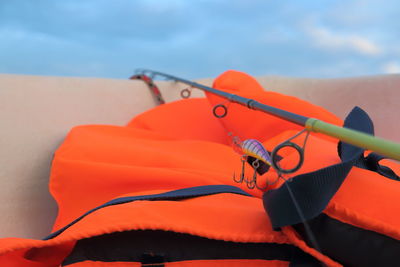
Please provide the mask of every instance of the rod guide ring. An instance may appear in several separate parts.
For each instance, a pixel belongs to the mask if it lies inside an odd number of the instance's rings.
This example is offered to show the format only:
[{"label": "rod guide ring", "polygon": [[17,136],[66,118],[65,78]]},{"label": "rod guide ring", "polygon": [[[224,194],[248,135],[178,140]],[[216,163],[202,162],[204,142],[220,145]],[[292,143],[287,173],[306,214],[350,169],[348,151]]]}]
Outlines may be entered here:
[{"label": "rod guide ring", "polygon": [[[218,118],[222,118],[226,116],[228,112],[228,110],[226,106],[222,104],[219,104],[213,107],[213,115]],[[218,110],[222,111],[222,113],[219,113]]]},{"label": "rod guide ring", "polygon": [[[271,154],[272,158],[272,166],[280,173],[282,173],[287,174],[296,172],[303,165],[304,159],[304,150],[298,145],[292,142],[284,142],[275,147]],[[287,147],[293,148],[298,154],[299,155],[299,159],[297,163],[293,168],[287,169],[280,167],[278,161],[279,163],[279,158],[278,151]]]},{"label": "rod guide ring", "polygon": [[180,94],[182,98],[186,99],[190,97],[191,95],[191,90],[187,88],[182,90],[181,90]]}]

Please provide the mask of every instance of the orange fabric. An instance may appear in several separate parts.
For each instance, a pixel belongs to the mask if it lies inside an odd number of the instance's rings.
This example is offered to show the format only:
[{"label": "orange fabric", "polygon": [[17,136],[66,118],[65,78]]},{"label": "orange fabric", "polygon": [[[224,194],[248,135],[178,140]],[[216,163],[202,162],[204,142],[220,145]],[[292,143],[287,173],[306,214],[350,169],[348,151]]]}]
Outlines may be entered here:
[{"label": "orange fabric", "polygon": [[218,119],[211,115],[211,105],[203,98],[194,98],[181,101],[172,102],[173,108],[169,105],[162,105],[156,108],[143,113],[137,116],[127,125],[128,127],[144,129],[159,133],[163,136],[167,136],[173,139],[185,139],[209,141],[224,144],[228,144],[228,137],[224,128],[220,123]]},{"label": "orange fabric", "polygon": [[[171,190],[188,187],[211,184],[235,184],[232,180],[232,171],[238,164],[238,156],[232,153],[231,147],[217,143],[198,140],[181,140],[152,137],[143,137],[146,130],[125,127],[103,126],[85,126],[73,129],[57,152],[53,163],[50,189],[59,206],[59,215],[54,229],[61,227],[90,209],[118,196],[127,194],[136,195],[149,190]],[[257,194],[261,197],[261,191]]]},{"label": "orange fabric", "polygon": [[[393,238],[400,240],[400,206],[397,200],[400,195],[400,186],[398,181],[392,180],[366,170],[357,168],[353,168],[351,172],[343,184],[341,188],[330,202],[325,212],[328,215],[341,221],[366,229],[387,235]],[[400,173],[400,168],[399,164],[391,164],[391,168],[398,174]]]},{"label": "orange fabric", "polygon": [[[74,127],[56,153],[53,163],[49,188],[58,205],[60,210],[53,230],[61,228],[89,210],[118,197],[151,194],[195,186],[218,184],[236,185],[252,194],[255,198],[231,194],[220,194],[178,201],[139,201],[103,208],[91,214],[55,238],[47,241],[13,238],[0,240],[0,266],[48,267],[57,265],[70,251],[77,240],[93,236],[119,231],[148,229],[172,231],[214,239],[238,242],[262,242],[292,244],[324,262],[329,266],[338,266],[333,261],[310,248],[290,229],[279,232],[273,231],[260,199],[263,193],[259,190],[250,190],[243,184],[236,184],[232,179],[232,172],[240,173],[241,165],[240,156],[234,152],[230,144],[229,131],[242,138],[257,138],[270,150],[299,131],[300,127],[257,111],[252,111],[233,103],[229,107],[228,116],[222,119],[214,118],[211,111],[213,105],[221,103],[220,98],[208,94],[208,99],[187,99],[163,105],[137,116],[126,127],[91,125]],[[325,211],[328,215],[353,224],[398,238],[400,226],[397,216],[399,210],[386,210],[381,206],[391,207],[390,202],[400,193],[396,183],[371,172],[355,168]],[[220,76],[215,82],[214,87],[290,111],[340,125],[342,121],[321,108],[298,99],[264,91],[254,79],[240,72],[229,71]],[[309,137],[303,166],[295,175],[316,170],[339,162],[335,143],[329,138],[314,134]],[[260,185],[277,180],[277,174],[272,170],[260,178]],[[287,152],[281,162],[283,166],[292,164],[297,155]],[[215,261],[187,261],[187,266],[211,266]],[[287,262],[269,261],[267,266],[287,266]],[[258,266],[267,261],[246,261],[247,266]],[[100,264],[85,262],[74,266],[105,266]],[[240,261],[219,261],[227,266],[234,266]],[[301,144],[303,136],[293,141]],[[167,264],[184,266],[183,262]],[[128,266],[123,263],[115,263],[114,266]],[[385,192],[385,199],[378,193]],[[280,186],[282,180],[273,186]]]}]

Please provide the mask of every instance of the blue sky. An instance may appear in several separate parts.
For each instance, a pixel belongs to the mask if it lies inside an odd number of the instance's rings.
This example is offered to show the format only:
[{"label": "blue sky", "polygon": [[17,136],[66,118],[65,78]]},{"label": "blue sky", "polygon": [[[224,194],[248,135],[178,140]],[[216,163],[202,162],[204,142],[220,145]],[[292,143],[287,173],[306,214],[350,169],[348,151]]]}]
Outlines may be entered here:
[{"label": "blue sky", "polygon": [[0,0],[0,73],[90,77],[127,78],[138,68],[149,68],[188,78],[214,77],[228,69],[237,69],[253,75],[280,75],[302,77],[342,77],[379,74],[400,72],[400,2],[395,0],[331,1],[219,0]]}]

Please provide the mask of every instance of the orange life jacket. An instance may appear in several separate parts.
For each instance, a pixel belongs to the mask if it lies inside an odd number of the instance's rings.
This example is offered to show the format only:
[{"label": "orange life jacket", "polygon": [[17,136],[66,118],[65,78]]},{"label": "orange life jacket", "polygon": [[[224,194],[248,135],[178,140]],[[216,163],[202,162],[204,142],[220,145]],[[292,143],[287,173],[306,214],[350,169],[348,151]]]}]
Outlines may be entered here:
[{"label": "orange life jacket", "polygon": [[[252,138],[260,141],[269,150],[299,131],[299,126],[257,111],[252,111],[235,104],[230,104],[227,117],[216,119],[211,112],[212,107],[225,101],[214,95],[207,95],[207,98],[186,99],[159,106],[136,117],[126,126],[85,125],[73,128],[55,154],[52,166],[49,188],[59,207],[59,211],[52,234],[42,240],[14,238],[0,239],[0,266],[119,266],[298,266],[319,266],[320,261],[329,266],[351,265],[362,266],[359,252],[372,248],[378,253],[380,246],[389,245],[391,250],[384,250],[381,255],[374,255],[378,261],[391,260],[399,245],[399,205],[395,202],[399,186],[396,181],[383,176],[395,176],[389,170],[377,164],[379,157],[351,159],[356,153],[346,144],[341,145],[342,160],[338,155],[336,142],[331,138],[311,133],[308,139],[303,167],[296,173],[286,176],[290,183],[281,179],[264,192],[232,181],[232,172],[240,173],[240,156],[233,151],[228,133],[232,133],[242,139]],[[253,78],[240,72],[228,71],[215,80],[214,88],[237,94],[302,115],[341,125],[342,121],[322,108],[298,99],[263,90]],[[308,220],[306,227],[302,224],[292,199],[288,199],[288,183]],[[279,175],[272,169],[258,179],[261,185],[276,181]],[[283,152],[280,164],[290,165],[298,159],[292,152]],[[352,120],[365,116],[360,110],[355,110],[347,123],[353,127]],[[324,173],[323,169],[336,164],[333,172]],[[392,170],[399,171],[399,165],[388,162]],[[307,197],[308,186],[312,191],[311,198]],[[318,192],[327,197],[320,199]],[[358,235],[348,234],[354,230]],[[322,180],[321,187],[316,186]]]}]

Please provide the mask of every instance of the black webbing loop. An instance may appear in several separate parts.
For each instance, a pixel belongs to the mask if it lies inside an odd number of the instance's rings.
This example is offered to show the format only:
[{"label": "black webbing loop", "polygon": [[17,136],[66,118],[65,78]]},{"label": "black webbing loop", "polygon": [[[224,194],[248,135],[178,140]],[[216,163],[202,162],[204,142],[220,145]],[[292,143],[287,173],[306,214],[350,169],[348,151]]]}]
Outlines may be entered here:
[{"label": "black webbing loop", "polygon": [[[368,170],[376,172],[383,176],[393,180],[400,181],[400,177],[391,169],[389,167],[385,166],[379,164],[379,161],[388,158],[374,152],[372,152],[366,157],[362,156],[355,162],[354,166]],[[341,141],[338,145],[338,151],[339,157],[343,158],[342,157],[342,150],[343,150],[342,146],[343,146]]]},{"label": "black webbing loop", "polygon": [[[313,172],[299,175],[290,181],[289,185],[306,221],[315,217],[321,213],[338,190],[353,166],[358,162],[363,162],[363,157],[364,149],[345,143],[340,143],[338,148],[342,163],[329,166]],[[263,196],[263,201],[264,207],[270,218],[274,229],[289,225],[297,224],[303,222],[294,204],[286,185],[283,185],[279,188],[265,192]],[[367,113],[358,107],[355,107],[346,118],[343,126],[349,128],[370,134],[374,134],[373,124]]]},{"label": "black webbing loop", "polygon": [[[400,181],[400,178],[393,170],[386,166],[382,165],[379,164],[379,161],[386,158],[386,157],[373,152],[368,155],[364,160],[366,168],[366,169],[377,172],[381,175],[394,180]],[[359,167],[358,165],[355,166]]]}]

